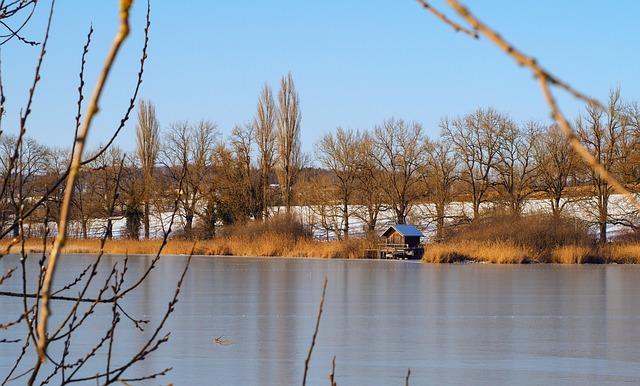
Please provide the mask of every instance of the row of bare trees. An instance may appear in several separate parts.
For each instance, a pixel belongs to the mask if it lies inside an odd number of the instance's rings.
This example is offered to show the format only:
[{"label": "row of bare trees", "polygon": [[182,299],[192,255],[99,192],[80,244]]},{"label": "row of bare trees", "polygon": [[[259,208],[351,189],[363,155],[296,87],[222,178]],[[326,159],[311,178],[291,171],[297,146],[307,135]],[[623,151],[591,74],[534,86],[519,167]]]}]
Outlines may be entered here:
[{"label": "row of bare trees", "polygon": [[[420,124],[391,119],[367,132],[338,129],[335,133],[325,135],[316,145],[317,160],[331,172],[326,181],[303,190],[314,193],[316,207],[322,213],[323,204],[338,203],[340,221],[326,222],[338,234],[348,236],[350,211],[358,207],[363,209],[357,215],[373,231],[379,210],[392,209],[396,223],[404,223],[417,203],[431,202],[429,217],[436,223],[436,239],[442,239],[446,221],[454,214],[447,207],[454,200],[471,202],[472,213],[466,215],[468,221],[479,216],[485,207],[499,207],[515,216],[521,215],[528,201],[535,198],[547,200],[553,216],[559,216],[568,204],[580,201],[580,207],[599,228],[599,242],[607,241],[607,224],[620,224],[634,227],[635,210],[631,208],[624,212],[610,210],[609,199],[613,191],[609,184],[581,161],[557,125],[546,126],[534,121],[517,124],[508,116],[490,107],[458,117],[441,120],[441,137],[435,140],[426,137]],[[627,186],[634,190],[640,177],[637,160],[640,155],[639,104],[622,102],[619,90],[611,90],[607,110],[603,111],[592,105],[574,122],[580,139],[605,167]]]},{"label": "row of bare trees", "polygon": [[[84,238],[97,235],[113,236],[113,220],[126,219],[125,236],[130,238],[151,237],[151,218],[155,215],[155,225],[163,219],[159,214],[171,210],[173,199],[178,193],[184,236],[214,237],[218,223],[228,224],[251,218],[259,219],[269,215],[269,206],[282,205],[288,214],[294,203],[294,187],[307,160],[301,150],[300,130],[301,110],[292,75],[282,76],[276,104],[270,85],[265,85],[259,98],[255,117],[252,123],[235,127],[229,137],[223,141],[216,124],[209,121],[191,122],[186,120],[172,123],[162,133],[153,102],[141,100],[138,106],[137,145],[135,154],[126,155],[119,147],[111,146],[106,151],[100,146],[81,171],[73,196],[71,211],[73,234]],[[48,192],[43,203],[36,202],[65,171],[69,163],[69,150],[50,148],[28,138],[20,142],[19,158],[15,168],[8,165],[18,143],[18,137],[5,135],[0,138],[2,176],[6,179],[8,187],[0,204],[0,226],[2,230],[12,229],[14,236],[18,231],[16,223],[25,204],[37,203],[36,213],[27,222],[28,236],[39,236],[47,231],[49,222],[56,225],[64,188],[60,187],[52,194]],[[109,192],[119,191],[115,213],[109,214]],[[194,222],[199,225],[194,231]]]},{"label": "row of bare trees", "polygon": [[[626,216],[613,216],[609,209],[610,185],[582,163],[558,128],[531,121],[520,124],[493,108],[479,109],[463,116],[442,119],[440,138],[430,139],[420,123],[391,118],[367,131],[339,128],[323,136],[315,145],[314,158],[319,168],[310,168],[310,158],[301,152],[300,131],[301,110],[292,75],[282,77],[276,103],[270,86],[265,84],[259,96],[255,116],[250,124],[236,126],[227,138],[223,138],[216,124],[209,121],[172,123],[162,132],[152,102],[142,101],[138,105],[137,153],[128,157],[116,146],[98,156],[82,171],[74,197],[72,214],[78,237],[90,237],[92,223],[98,223],[111,238],[113,219],[126,218],[125,237],[153,237],[150,223],[161,223],[161,213],[170,209],[177,192],[185,237],[215,238],[218,225],[266,218],[279,207],[289,214],[294,204],[311,207],[321,227],[342,237],[349,237],[353,221],[365,224],[365,231],[375,231],[380,213],[389,210],[398,224],[418,215],[413,209],[417,203],[431,203],[429,213],[422,214],[435,221],[438,239],[442,238],[446,224],[455,217],[448,207],[452,201],[469,201],[473,212],[465,215],[469,219],[477,218],[487,206],[504,208],[514,215],[520,215],[530,199],[547,199],[552,214],[559,216],[565,206],[579,197],[599,228],[600,241],[605,243],[607,224],[636,225]],[[637,160],[640,156],[639,104],[623,102],[619,90],[611,90],[607,112],[590,105],[575,121],[575,128],[585,146],[621,181],[633,188],[640,177]],[[37,198],[68,164],[64,150],[48,148],[29,138],[23,142],[17,169],[7,179],[6,197],[2,200],[1,225],[6,228],[16,217],[22,197]],[[52,194],[33,222],[55,221],[60,194]],[[115,216],[108,217],[109,193],[117,188],[120,192]],[[5,160],[15,144],[15,137],[3,136],[0,145]],[[33,225],[34,232],[43,227]]]}]

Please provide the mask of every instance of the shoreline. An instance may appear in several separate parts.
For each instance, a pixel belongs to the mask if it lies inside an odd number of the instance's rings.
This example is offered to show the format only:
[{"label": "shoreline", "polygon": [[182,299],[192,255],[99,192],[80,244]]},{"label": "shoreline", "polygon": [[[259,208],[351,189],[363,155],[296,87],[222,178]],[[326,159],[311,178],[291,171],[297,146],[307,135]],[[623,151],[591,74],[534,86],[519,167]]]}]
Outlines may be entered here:
[{"label": "shoreline", "polygon": [[[445,244],[427,244],[422,259],[413,261],[438,264],[464,264],[469,263],[504,264],[640,264],[640,243],[608,244],[603,247],[565,246],[556,247],[551,251],[536,251],[507,242],[493,243],[470,241]],[[302,238],[294,239],[280,235],[271,235],[249,240],[245,238],[219,238],[212,240],[199,240],[169,239],[163,249],[161,255],[187,255],[193,250],[193,255],[212,256],[321,258],[363,259],[367,244],[366,240],[354,238],[348,240],[324,241],[311,240]],[[161,239],[139,240],[112,239],[105,241],[103,254],[155,255],[162,244]],[[10,239],[0,240],[0,249],[3,254],[20,254],[24,244],[25,254],[42,254],[45,248],[42,239],[27,239],[22,242],[13,243]],[[100,252],[101,239],[68,239],[62,252],[66,254],[96,254]],[[50,251],[54,241],[48,238],[45,250]]]}]

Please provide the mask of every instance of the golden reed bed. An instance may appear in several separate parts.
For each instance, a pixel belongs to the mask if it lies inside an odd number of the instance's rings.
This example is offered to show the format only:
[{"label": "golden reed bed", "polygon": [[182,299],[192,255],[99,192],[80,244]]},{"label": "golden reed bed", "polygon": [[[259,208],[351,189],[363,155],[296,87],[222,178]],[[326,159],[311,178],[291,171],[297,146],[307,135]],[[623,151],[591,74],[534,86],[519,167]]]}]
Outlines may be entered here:
[{"label": "golden reed bed", "polygon": [[434,244],[428,246],[423,257],[423,262],[438,263],[451,263],[472,261],[489,263],[510,264],[538,263],[575,264],[600,263],[615,263],[640,264],[640,244],[609,244],[603,247],[567,246],[556,247],[549,251],[538,251],[507,242],[461,241],[456,243]]},{"label": "golden reed bed", "polygon": [[[235,237],[217,238],[213,240],[200,240],[194,241],[178,239],[170,239],[163,249],[161,254],[188,254],[192,251],[197,255],[271,256],[296,257],[347,258],[361,258],[366,245],[364,240],[356,239],[328,242],[324,242],[303,238],[295,238],[277,234],[268,233],[257,237]],[[156,254],[162,243],[161,240],[114,240],[107,240],[104,246],[104,253],[111,254]],[[100,239],[68,239],[62,253],[98,253],[100,249]],[[26,239],[24,243],[24,250],[28,253],[42,253],[45,248],[42,239]],[[5,254],[11,240],[0,240],[0,250]],[[10,253],[20,253],[23,243],[18,243],[11,246]],[[49,240],[45,249],[50,250],[54,241]]]},{"label": "golden reed bed", "polygon": [[[609,244],[604,247],[594,248],[579,246],[567,246],[557,247],[549,252],[541,252],[507,242],[467,241],[460,241],[454,243],[430,244],[426,246],[423,261],[429,263],[444,263],[477,262],[503,264],[546,263],[569,264],[608,263],[640,264],[640,244]],[[355,259],[364,257],[364,250],[371,246],[366,240],[357,238],[329,242],[289,237],[279,234],[266,234],[255,238],[241,237],[232,237],[193,241],[177,239],[169,240],[161,254],[189,254],[191,250],[197,255],[271,256],[337,258]],[[161,245],[161,240],[107,240],[104,247],[104,254],[156,254]],[[98,253],[100,249],[100,239],[69,239],[63,249],[64,253]],[[24,241],[24,250],[28,253],[41,253],[44,249],[43,241],[38,239],[29,239]],[[11,246],[10,253],[19,253],[22,247],[22,242]],[[5,254],[11,240],[1,240],[0,247]],[[53,242],[49,239],[46,249],[50,249]]]}]

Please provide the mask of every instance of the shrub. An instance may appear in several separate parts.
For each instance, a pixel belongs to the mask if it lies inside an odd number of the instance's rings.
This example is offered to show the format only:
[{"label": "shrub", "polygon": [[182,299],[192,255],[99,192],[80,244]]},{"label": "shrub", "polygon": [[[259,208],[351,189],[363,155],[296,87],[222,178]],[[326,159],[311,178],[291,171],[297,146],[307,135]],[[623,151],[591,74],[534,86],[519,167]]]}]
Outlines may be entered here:
[{"label": "shrub", "polygon": [[555,263],[564,264],[579,264],[588,263],[594,260],[591,258],[592,248],[588,247],[580,246],[574,246],[561,246],[554,248],[551,252],[551,262]]},{"label": "shrub", "polygon": [[242,224],[233,224],[222,229],[221,236],[229,238],[253,238],[262,236],[266,234],[272,234],[285,235],[296,240],[300,238],[311,238],[313,233],[294,215],[284,215],[278,215],[269,218],[264,221],[255,221]]},{"label": "shrub", "polygon": [[640,229],[628,229],[624,231],[613,237],[611,241],[620,244],[640,244]]},{"label": "shrub", "polygon": [[543,262],[549,262],[553,261],[552,252],[558,248],[566,246],[592,247],[594,243],[594,236],[589,233],[588,226],[585,222],[568,216],[556,217],[546,214],[536,214],[525,216],[516,216],[505,214],[501,212],[494,212],[483,216],[466,225],[460,225],[450,233],[446,243],[459,243],[467,241],[483,242],[489,245],[500,245],[504,248],[512,248],[525,250],[531,259]]},{"label": "shrub", "polygon": [[608,244],[598,249],[598,254],[603,256],[603,259],[610,263],[640,264],[640,243],[625,242],[627,243],[612,244]]}]

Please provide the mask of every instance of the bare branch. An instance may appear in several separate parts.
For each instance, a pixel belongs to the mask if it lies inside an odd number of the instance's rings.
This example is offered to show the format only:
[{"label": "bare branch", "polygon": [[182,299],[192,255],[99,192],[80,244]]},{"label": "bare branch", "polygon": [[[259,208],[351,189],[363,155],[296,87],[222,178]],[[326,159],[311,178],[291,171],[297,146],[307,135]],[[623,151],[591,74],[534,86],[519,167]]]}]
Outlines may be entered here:
[{"label": "bare branch", "polygon": [[457,32],[462,32],[476,39],[480,38],[479,37],[478,33],[475,31],[467,29],[452,21],[448,18],[441,12],[436,9],[424,0],[417,0],[424,8],[431,12],[440,19],[446,24],[453,28]]},{"label": "bare branch", "polygon": [[[50,313],[49,306],[50,287],[55,271],[58,256],[66,240],[67,226],[71,196],[80,167],[85,142],[91,123],[99,108],[98,103],[115,58],[122,44],[129,33],[129,11],[132,5],[132,1],[122,0],[120,6],[120,27],[106,60],[90,101],[81,131],[76,139],[77,145],[77,151],[74,155],[70,173],[67,182],[64,199],[61,211],[59,230],[48,263],[42,289],[42,302],[38,327],[38,344],[37,349],[40,363],[45,362],[45,355],[48,342],[47,333],[47,324]],[[32,379],[34,379],[38,368],[35,369]]]},{"label": "bare branch", "polygon": [[331,385],[332,386],[336,386],[336,383],[334,379],[335,373],[335,364],[336,356],[334,356],[332,362],[332,369],[329,377]]},{"label": "bare branch", "polygon": [[619,193],[625,195],[632,204],[640,209],[640,201],[597,161],[595,157],[584,147],[577,137],[566,119],[559,109],[549,87],[550,83],[564,90],[576,98],[604,110],[604,105],[580,92],[542,68],[535,59],[518,50],[504,39],[501,35],[483,23],[471,13],[469,9],[456,0],[447,0],[447,4],[452,8],[475,30],[482,34],[499,48],[514,59],[519,65],[529,68],[538,80],[544,96],[551,109],[552,114],[578,154]]},{"label": "bare branch", "polygon": [[[6,29],[9,32],[5,34],[0,34],[0,46],[15,38],[26,44],[33,46],[39,44],[36,42],[27,40],[18,33],[27,25],[34,13],[37,4],[37,0],[15,0],[17,1],[12,1],[7,4],[3,1],[0,4],[0,25]],[[14,20],[18,14],[22,14],[22,11],[30,7],[30,9],[28,14],[16,29],[12,27],[4,20],[6,19],[10,19]]]},{"label": "bare branch", "polygon": [[306,385],[306,381],[309,363],[311,358],[312,353],[315,343],[319,328],[321,315],[323,309],[323,305],[325,298],[327,282],[327,277],[325,277],[323,289],[322,296],[317,317],[317,320],[310,348],[307,357],[305,361],[305,366],[302,385]]},{"label": "bare branch", "polygon": [[[93,27],[91,27],[87,36],[87,41],[84,47],[81,59],[81,69],[79,75],[80,83],[78,87],[78,92],[77,111],[75,121],[76,121],[74,139],[77,138],[79,128],[81,124],[82,110],[82,103],[84,99],[83,91],[85,83],[84,80],[84,75],[86,60],[86,56],[88,52],[91,41],[91,37],[93,33]],[[74,140],[71,151],[71,155],[70,160],[73,159],[73,155],[75,151],[76,141]]]}]

